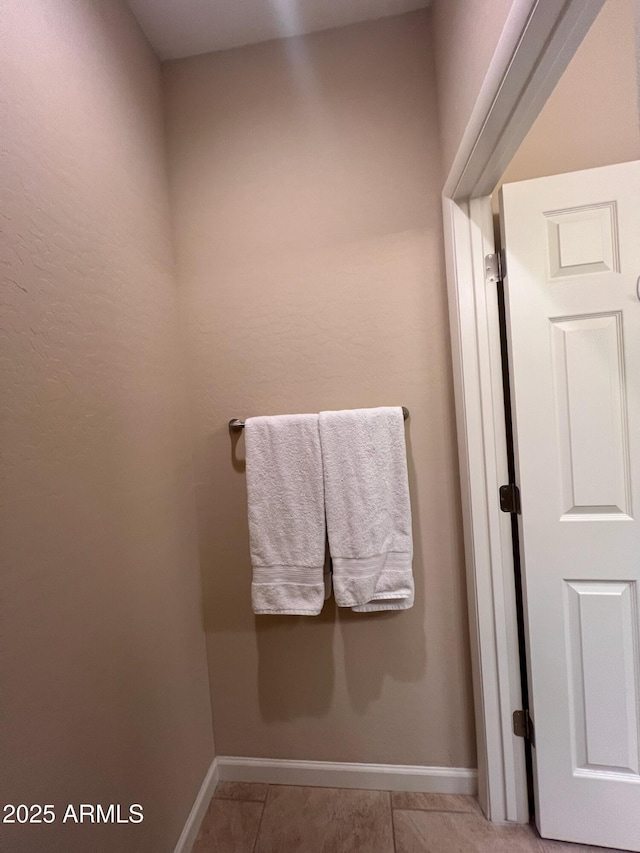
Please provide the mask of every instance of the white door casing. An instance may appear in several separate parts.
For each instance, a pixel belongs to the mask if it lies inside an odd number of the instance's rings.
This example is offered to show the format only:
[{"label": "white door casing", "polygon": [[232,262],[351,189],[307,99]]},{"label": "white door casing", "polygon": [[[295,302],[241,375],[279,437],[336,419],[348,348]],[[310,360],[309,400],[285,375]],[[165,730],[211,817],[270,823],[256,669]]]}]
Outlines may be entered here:
[{"label": "white door casing", "polygon": [[531,707],[535,733],[534,759],[537,823],[543,837],[640,851],[640,648],[638,618],[640,569],[640,301],[636,287],[640,269],[640,161],[506,185],[501,192],[501,214],[506,260],[506,302],[517,466],[522,508],[520,524],[528,647]]},{"label": "white door casing", "polygon": [[[492,305],[492,294],[479,288],[490,237],[483,224],[492,217],[490,195],[605,1],[602,0],[511,0],[509,12],[443,189],[443,216],[463,522],[468,588],[470,640],[478,750],[479,801],[491,821],[529,821],[523,751],[514,740],[509,748],[511,721],[504,712],[508,696],[514,701],[511,712],[520,706],[514,702],[520,691],[520,675],[511,663],[518,657],[517,624],[508,588],[513,584],[513,566],[496,498],[505,466],[498,425],[503,417],[500,366],[493,363],[493,352],[499,352],[500,333],[496,313],[483,307]],[[483,240],[472,238],[479,231]]]}]

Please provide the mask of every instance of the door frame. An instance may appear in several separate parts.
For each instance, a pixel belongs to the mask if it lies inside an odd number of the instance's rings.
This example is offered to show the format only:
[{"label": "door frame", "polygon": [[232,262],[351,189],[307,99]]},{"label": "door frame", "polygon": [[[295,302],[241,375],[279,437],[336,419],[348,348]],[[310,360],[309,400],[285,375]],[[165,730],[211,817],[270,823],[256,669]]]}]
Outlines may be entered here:
[{"label": "door frame", "polygon": [[508,481],[499,325],[496,285],[485,283],[485,256],[495,250],[492,208],[490,195],[606,0],[514,0],[442,193],[446,264],[462,505],[478,759],[479,802],[490,821],[529,821],[524,742],[512,733],[512,712],[522,707],[510,518],[499,510],[498,487]]}]

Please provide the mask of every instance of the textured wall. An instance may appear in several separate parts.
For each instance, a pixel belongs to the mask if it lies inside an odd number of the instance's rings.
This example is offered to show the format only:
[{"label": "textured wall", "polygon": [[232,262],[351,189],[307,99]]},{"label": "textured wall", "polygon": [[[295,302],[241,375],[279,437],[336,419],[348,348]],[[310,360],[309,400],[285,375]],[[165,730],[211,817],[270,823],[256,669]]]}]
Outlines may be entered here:
[{"label": "textured wall", "polygon": [[634,28],[634,6],[640,9],[640,0],[608,0],[605,4],[504,174],[502,182],[521,180],[640,159],[640,119],[638,107],[638,57]]},{"label": "textured wall", "polygon": [[635,71],[636,81],[637,98],[638,120],[640,125],[640,0],[632,0],[632,4],[634,17],[635,46],[636,58],[636,67]]},{"label": "textured wall", "polygon": [[[165,64],[172,202],[191,367],[198,511],[215,734],[218,753],[310,759],[468,766],[475,764],[458,484],[439,197],[441,179],[428,12],[419,13]],[[336,610],[331,600],[319,618],[252,617],[242,437],[231,439],[226,425],[230,417],[404,403],[410,408],[409,457],[415,538],[416,605],[411,611],[370,616]]]},{"label": "textured wall", "polygon": [[515,0],[433,0],[434,43],[436,48],[436,65],[443,174],[445,179],[452,165],[506,20]]},{"label": "textured wall", "polygon": [[[190,460],[179,358],[164,157],[159,67],[124,3],[117,0],[6,0],[2,3],[0,224],[2,228],[0,349],[2,478],[0,497],[2,569],[0,788],[3,802],[56,804],[60,815],[54,826],[1,826],[3,851],[62,853],[160,853],[172,850],[213,754]],[[78,802],[144,805],[145,821],[137,826],[62,825],[60,808]]]}]

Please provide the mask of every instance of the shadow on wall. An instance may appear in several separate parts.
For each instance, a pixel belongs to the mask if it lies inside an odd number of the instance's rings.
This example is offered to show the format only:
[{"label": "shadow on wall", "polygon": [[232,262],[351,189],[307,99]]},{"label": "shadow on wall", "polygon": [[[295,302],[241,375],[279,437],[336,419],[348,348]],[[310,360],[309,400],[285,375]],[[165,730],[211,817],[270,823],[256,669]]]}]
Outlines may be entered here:
[{"label": "shadow on wall", "polygon": [[[338,609],[338,620],[343,641],[345,673],[348,694],[353,709],[363,714],[372,702],[381,695],[385,678],[390,676],[394,681],[411,682],[421,680],[426,670],[426,641],[424,629],[425,607],[424,582],[424,563],[420,537],[414,534],[414,548],[413,569],[415,585],[415,602],[413,607],[407,611],[360,614],[345,608]],[[412,515],[415,520],[420,516],[415,471],[412,454],[409,426],[405,425]],[[373,644],[370,630],[363,630],[363,616],[378,636],[377,643]],[[388,634],[393,634],[393,643],[384,642]]]},{"label": "shadow on wall", "polygon": [[[351,708],[362,716],[381,695],[387,678],[397,682],[416,682],[424,678],[426,663],[424,620],[424,561],[419,537],[414,535],[414,574],[416,586],[415,604],[409,611],[360,614],[338,607],[331,596],[318,617],[253,616],[250,603],[251,574],[245,489],[244,482],[228,492],[223,501],[214,499],[215,486],[198,486],[198,499],[202,575],[204,595],[204,623],[207,633],[249,633],[255,636],[257,659],[257,695],[261,718],[266,722],[289,721],[303,717],[324,717],[332,707],[337,677],[343,677]],[[211,437],[218,455],[224,442],[227,458],[221,462],[234,469],[234,477],[244,478],[245,467],[242,434],[230,433],[223,427]],[[415,470],[412,458],[409,430],[407,425],[407,448],[412,511],[415,519],[419,517]],[[254,677],[246,672],[238,672],[238,680]],[[226,530],[224,539],[215,533]]]},{"label": "shadow on wall", "polygon": [[263,616],[254,616],[256,642],[258,658],[258,695],[261,718],[267,722],[285,721],[307,716],[317,717],[326,715],[331,705],[334,691],[335,667],[333,648],[333,626],[336,620],[335,601],[331,598],[326,601],[321,614],[317,617]]}]

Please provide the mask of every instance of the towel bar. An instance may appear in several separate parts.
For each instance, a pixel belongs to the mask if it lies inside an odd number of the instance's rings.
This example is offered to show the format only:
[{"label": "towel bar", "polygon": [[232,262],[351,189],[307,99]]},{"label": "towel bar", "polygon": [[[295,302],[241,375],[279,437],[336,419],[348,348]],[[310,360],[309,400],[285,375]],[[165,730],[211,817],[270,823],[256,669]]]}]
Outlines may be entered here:
[{"label": "towel bar", "polygon": [[[245,428],[245,422],[239,419],[235,418],[230,420],[228,426],[230,431],[239,431]],[[403,415],[405,422],[409,417],[409,412],[408,407],[402,406]]]}]

